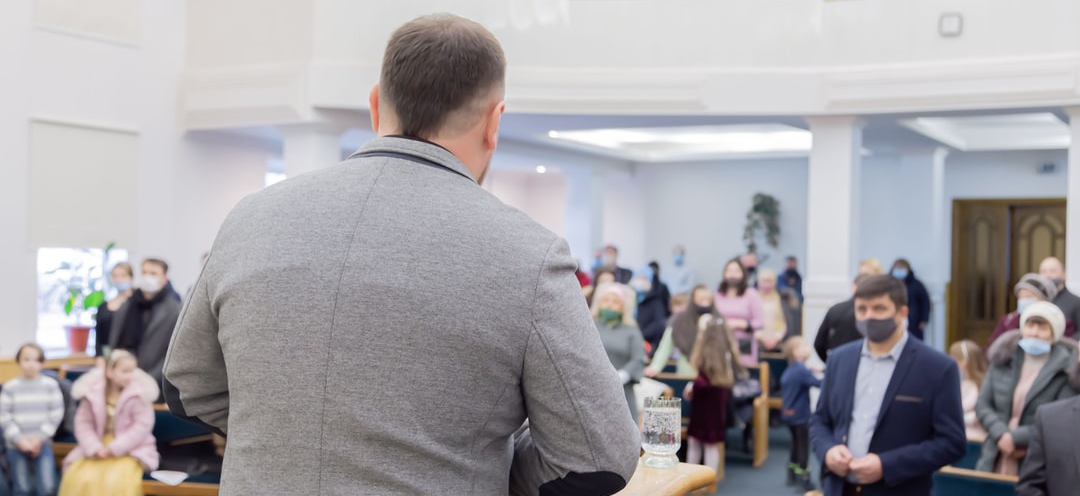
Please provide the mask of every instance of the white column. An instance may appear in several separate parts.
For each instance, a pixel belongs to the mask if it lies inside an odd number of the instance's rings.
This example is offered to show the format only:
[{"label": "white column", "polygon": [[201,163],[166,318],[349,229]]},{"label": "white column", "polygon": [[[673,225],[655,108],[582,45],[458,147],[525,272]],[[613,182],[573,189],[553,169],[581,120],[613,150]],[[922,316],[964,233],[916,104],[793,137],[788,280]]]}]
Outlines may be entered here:
[{"label": "white column", "polygon": [[850,297],[850,288],[856,264],[854,245],[857,235],[859,199],[858,191],[861,163],[862,121],[852,116],[807,117],[813,136],[813,146],[809,161],[808,185],[806,278],[804,284],[804,336],[812,342],[827,311],[831,306]]},{"label": "white column", "polygon": [[27,186],[29,179],[29,128],[31,71],[27,70],[30,53],[33,12],[31,2],[0,2],[0,46],[13,47],[9,50],[0,50],[0,66],[5,68],[4,91],[0,92],[0,152],[6,160],[0,168],[4,176],[0,183],[0,228],[3,239],[0,246],[0,314],[6,316],[0,323],[0,357],[6,360],[11,358],[20,344],[35,340],[37,323],[36,302],[36,250],[29,245],[29,195]]},{"label": "white column", "polygon": [[1071,139],[1068,154],[1066,251],[1066,266],[1067,286],[1074,289],[1080,287],[1080,107],[1070,107],[1065,109],[1070,119],[1069,127]]},{"label": "white column", "polygon": [[932,304],[932,311],[930,323],[925,335],[925,342],[939,350],[946,351],[946,284],[951,278],[951,234],[949,230],[950,223],[946,221],[951,218],[951,206],[946,199],[945,186],[945,162],[950,150],[945,147],[939,147],[934,150],[931,177],[931,201],[932,249],[931,273],[927,285]]},{"label": "white column", "polygon": [[343,157],[340,138],[346,128],[337,124],[329,123],[312,123],[308,124],[295,124],[279,126],[283,137],[283,152],[284,170],[287,177],[292,177],[324,167],[331,166],[341,161]]}]

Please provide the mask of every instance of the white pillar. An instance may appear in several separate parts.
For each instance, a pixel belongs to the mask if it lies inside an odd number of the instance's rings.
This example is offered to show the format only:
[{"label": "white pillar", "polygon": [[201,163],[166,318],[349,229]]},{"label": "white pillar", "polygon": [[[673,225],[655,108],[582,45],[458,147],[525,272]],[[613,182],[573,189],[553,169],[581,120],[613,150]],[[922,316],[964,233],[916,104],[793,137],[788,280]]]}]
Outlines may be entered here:
[{"label": "white pillar", "polygon": [[804,336],[812,342],[827,311],[831,306],[851,297],[850,289],[856,264],[854,244],[857,236],[861,158],[862,121],[852,116],[807,117],[813,136],[813,146],[809,160],[808,183],[806,279],[804,283]]},{"label": "white pillar", "polygon": [[927,285],[933,307],[930,322],[930,326],[925,335],[926,342],[939,350],[946,351],[946,285],[951,276],[951,234],[949,230],[950,223],[946,221],[951,217],[951,207],[946,199],[945,186],[945,162],[950,150],[945,147],[939,147],[934,150],[931,179],[931,233],[933,259],[931,265],[930,281]]},{"label": "white pillar", "polygon": [[329,123],[312,123],[308,124],[295,124],[279,126],[283,137],[283,152],[284,170],[287,177],[292,177],[324,167],[331,166],[341,161],[343,157],[340,138],[346,128],[337,124]]},{"label": "white pillar", "polygon": [[1080,107],[1065,108],[1070,120],[1069,126],[1071,138],[1068,155],[1066,250],[1066,266],[1067,286],[1074,290],[1080,287]]},{"label": "white pillar", "polygon": [[28,69],[33,23],[33,5],[29,2],[0,2],[0,46],[13,47],[9,50],[0,50],[0,66],[5,68],[4,91],[0,92],[0,152],[4,157],[3,178],[0,182],[0,228],[3,240],[0,244],[0,281],[4,282],[0,294],[0,313],[6,317],[0,322],[0,358],[8,361],[21,343],[35,341],[37,322],[37,306],[36,249],[29,245],[29,195],[28,191],[30,138],[29,127],[30,103],[27,97],[31,92],[31,73]]}]

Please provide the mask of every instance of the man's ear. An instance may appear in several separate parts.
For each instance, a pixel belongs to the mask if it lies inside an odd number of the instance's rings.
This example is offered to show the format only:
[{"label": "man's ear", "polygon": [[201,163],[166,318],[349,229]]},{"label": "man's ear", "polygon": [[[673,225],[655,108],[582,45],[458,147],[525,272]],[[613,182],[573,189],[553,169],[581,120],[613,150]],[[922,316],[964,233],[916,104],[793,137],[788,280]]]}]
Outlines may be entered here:
[{"label": "man's ear", "polygon": [[374,132],[378,133],[379,129],[380,116],[379,113],[379,87],[377,83],[369,94],[369,103],[372,128]]},{"label": "man's ear", "polygon": [[485,149],[492,152],[497,146],[499,126],[501,122],[501,118],[505,110],[505,101],[500,101],[493,107],[485,117],[485,121],[484,136],[483,135]]}]

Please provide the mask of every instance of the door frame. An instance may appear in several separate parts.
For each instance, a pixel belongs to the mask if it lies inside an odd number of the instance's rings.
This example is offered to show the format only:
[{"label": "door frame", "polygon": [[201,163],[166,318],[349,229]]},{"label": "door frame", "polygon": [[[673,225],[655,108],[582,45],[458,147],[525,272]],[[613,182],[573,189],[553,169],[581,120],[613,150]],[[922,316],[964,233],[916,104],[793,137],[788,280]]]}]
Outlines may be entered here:
[{"label": "door frame", "polygon": [[[946,334],[945,346],[946,350],[957,338],[956,333],[959,326],[959,313],[954,311],[958,302],[959,295],[956,289],[956,284],[959,253],[959,245],[957,241],[960,235],[959,210],[958,205],[965,204],[977,204],[1002,207],[1006,208],[1023,205],[1029,206],[1067,204],[1067,197],[1054,198],[953,198],[951,215],[952,219],[950,238],[950,269],[949,280],[946,284],[945,312]],[[1011,242],[1012,236],[1012,220],[1010,216],[1006,224],[1008,244],[1005,248],[1006,257],[1011,264],[1012,250]]]}]

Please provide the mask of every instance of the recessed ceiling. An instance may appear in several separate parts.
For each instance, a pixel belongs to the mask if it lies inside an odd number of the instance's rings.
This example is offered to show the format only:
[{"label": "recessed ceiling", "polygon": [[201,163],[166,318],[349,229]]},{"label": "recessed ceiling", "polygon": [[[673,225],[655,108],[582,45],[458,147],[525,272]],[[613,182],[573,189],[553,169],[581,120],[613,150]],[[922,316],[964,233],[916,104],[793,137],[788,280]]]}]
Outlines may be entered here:
[{"label": "recessed ceiling", "polygon": [[1052,149],[1067,149],[1070,144],[1070,132],[1067,124],[1050,112],[975,116],[967,117],[919,117],[900,121],[901,125],[942,143],[963,151],[1041,150]]},{"label": "recessed ceiling", "polygon": [[783,124],[767,123],[761,124],[720,125],[669,127],[584,129],[576,130],[553,130],[546,133],[551,142],[565,146],[599,152],[637,162],[665,162],[756,157],[778,157],[805,156],[812,148],[812,134],[807,130]]}]

